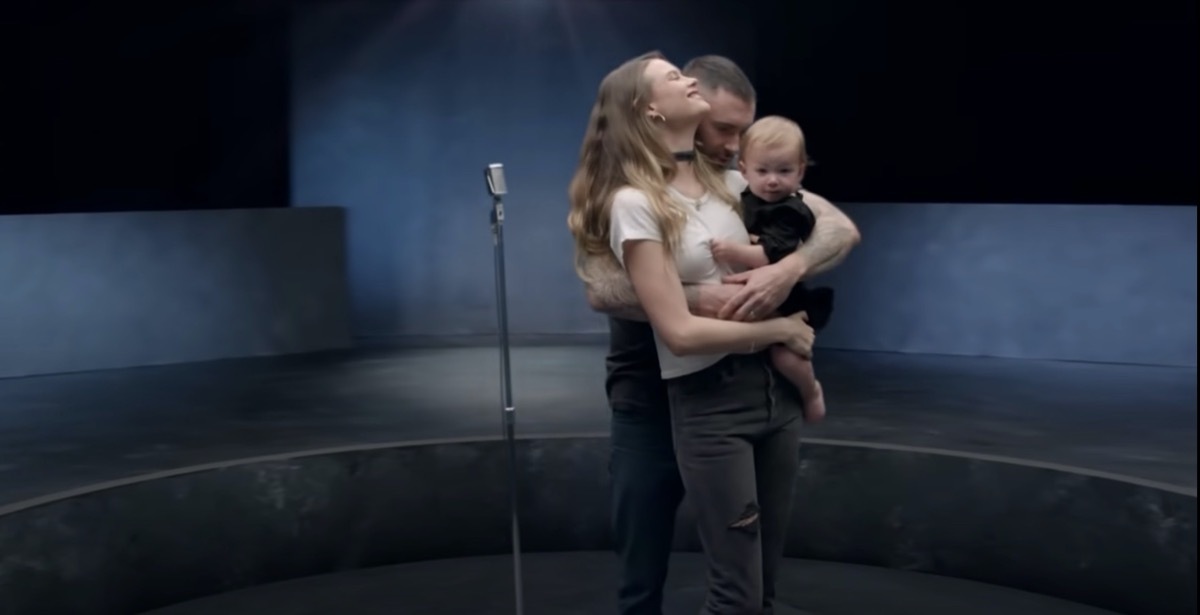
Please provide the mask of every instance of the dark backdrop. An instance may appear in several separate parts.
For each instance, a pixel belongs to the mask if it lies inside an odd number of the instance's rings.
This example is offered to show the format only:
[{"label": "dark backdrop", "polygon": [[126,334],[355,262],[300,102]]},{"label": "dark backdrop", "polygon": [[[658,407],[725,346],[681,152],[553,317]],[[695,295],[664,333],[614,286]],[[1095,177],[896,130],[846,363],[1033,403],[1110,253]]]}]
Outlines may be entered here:
[{"label": "dark backdrop", "polygon": [[[881,202],[1197,204],[1197,21],[1194,1],[1152,0],[1130,6],[1079,1],[990,0],[986,2],[853,0],[811,3],[758,0],[732,9],[733,2],[498,0],[397,1],[368,3],[407,21],[390,25],[393,35],[442,41],[462,54],[483,53],[462,67],[488,67],[515,74],[530,69],[528,62],[505,62],[507,48],[518,42],[534,52],[543,37],[549,54],[538,61],[575,87],[597,76],[587,62],[606,67],[626,53],[704,38],[709,49],[744,48],[739,60],[756,74],[763,112],[792,115],[805,125],[818,163],[810,182],[844,201]],[[285,206],[289,203],[289,17],[325,6],[361,7],[362,2],[183,0],[179,2],[18,2],[8,3],[0,20],[7,111],[2,118],[0,210],[6,213]],[[456,42],[448,21],[491,12],[497,27]],[[522,30],[514,25],[539,13],[559,15],[546,30]],[[645,38],[622,32],[625,20],[643,21]],[[613,33],[597,39],[593,27],[609,27]],[[475,74],[459,73],[445,78],[469,81]],[[538,87],[563,87],[560,82],[544,81]],[[323,51],[303,50],[306,61]]]},{"label": "dark backdrop", "polygon": [[4,166],[0,190],[0,213],[30,213],[280,207],[288,205],[287,15],[280,3],[256,1],[103,2],[18,0],[5,4],[0,21],[0,62],[4,69],[5,112],[0,120],[0,161]]},{"label": "dark backdrop", "polygon": [[1197,204],[1198,189],[1197,3],[1187,0],[1151,0],[1130,4],[1067,0],[988,0],[965,2],[954,0],[840,0],[836,2],[777,2],[756,24],[758,86],[762,113],[780,113],[799,119],[808,132],[813,157],[819,162],[808,183],[846,202],[1059,203],[1102,204]]}]

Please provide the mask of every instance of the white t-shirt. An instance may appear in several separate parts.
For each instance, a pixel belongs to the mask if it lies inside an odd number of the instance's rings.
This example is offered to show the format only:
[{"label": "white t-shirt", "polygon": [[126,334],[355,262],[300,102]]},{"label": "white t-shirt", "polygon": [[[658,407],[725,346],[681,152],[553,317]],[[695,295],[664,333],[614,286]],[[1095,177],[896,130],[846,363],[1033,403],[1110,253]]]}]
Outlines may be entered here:
[{"label": "white t-shirt", "polygon": [[[680,280],[685,284],[720,284],[723,276],[735,272],[727,266],[716,262],[712,257],[710,241],[716,239],[746,244],[751,243],[742,219],[732,207],[715,195],[707,194],[698,199],[691,199],[669,187],[669,195],[686,208],[688,214],[674,257]],[[618,259],[624,267],[624,242],[640,240],[662,241],[662,232],[654,218],[649,199],[639,190],[627,186],[616,193],[611,207],[610,230],[610,246]],[[727,354],[679,356],[672,354],[655,331],[657,351],[663,379],[670,379],[699,371],[720,361]],[[736,198],[746,187],[746,180],[737,171],[725,171],[725,182],[730,191]]]}]

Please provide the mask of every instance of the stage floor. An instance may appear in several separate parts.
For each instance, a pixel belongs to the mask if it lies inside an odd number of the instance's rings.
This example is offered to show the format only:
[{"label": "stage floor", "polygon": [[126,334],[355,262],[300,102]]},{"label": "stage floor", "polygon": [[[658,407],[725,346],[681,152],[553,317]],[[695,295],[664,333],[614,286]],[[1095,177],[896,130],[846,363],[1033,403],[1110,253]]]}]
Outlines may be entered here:
[{"label": "stage floor", "polygon": [[[509,615],[514,609],[511,556],[490,556],[430,561],[317,576],[234,591],[151,611],[143,615],[339,615],[349,612],[359,615],[390,615],[394,613],[429,615]],[[1107,611],[1026,592],[963,580],[905,571],[835,563],[788,559],[781,570],[776,615],[1116,615]],[[543,615],[607,615],[616,612],[617,561],[611,553],[578,552],[570,553],[529,553],[522,556],[524,599],[527,612]],[[699,612],[705,595],[705,565],[703,555],[688,553],[674,554],[664,596],[665,615],[693,615]]]},{"label": "stage floor", "polygon": [[[200,464],[304,450],[408,440],[500,435],[498,356],[496,348],[372,349],[276,358],[261,358],[0,380],[0,506],[117,479]],[[817,369],[826,389],[830,413],[826,423],[806,429],[806,437],[934,448],[1060,464],[1190,488],[1196,485],[1196,369],[825,351],[818,354]],[[603,387],[605,347],[587,346],[513,348],[514,393],[520,436],[605,432],[609,421]]]}]

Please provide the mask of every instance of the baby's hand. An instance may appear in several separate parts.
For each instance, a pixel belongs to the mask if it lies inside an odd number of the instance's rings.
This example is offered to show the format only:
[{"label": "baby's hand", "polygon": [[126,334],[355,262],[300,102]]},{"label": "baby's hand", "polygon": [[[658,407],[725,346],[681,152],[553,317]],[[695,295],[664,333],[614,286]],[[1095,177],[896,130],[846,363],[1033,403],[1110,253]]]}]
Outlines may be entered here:
[{"label": "baby's hand", "polygon": [[752,245],[715,239],[709,241],[714,260],[720,263],[750,268],[765,267],[768,263],[763,246]]},{"label": "baby's hand", "polygon": [[714,260],[725,263],[734,263],[736,259],[738,245],[732,242],[715,239],[710,241],[710,247]]}]

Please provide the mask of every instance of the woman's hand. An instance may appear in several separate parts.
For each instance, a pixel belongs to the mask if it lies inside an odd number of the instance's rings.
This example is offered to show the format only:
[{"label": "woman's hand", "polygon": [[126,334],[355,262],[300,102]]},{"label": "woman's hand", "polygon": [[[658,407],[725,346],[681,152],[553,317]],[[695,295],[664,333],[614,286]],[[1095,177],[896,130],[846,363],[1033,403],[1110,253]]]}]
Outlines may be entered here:
[{"label": "woman's hand", "polygon": [[812,356],[812,348],[815,338],[815,333],[812,327],[807,323],[807,313],[799,312],[785,318],[789,327],[794,330],[785,344],[792,352],[810,360]]}]

